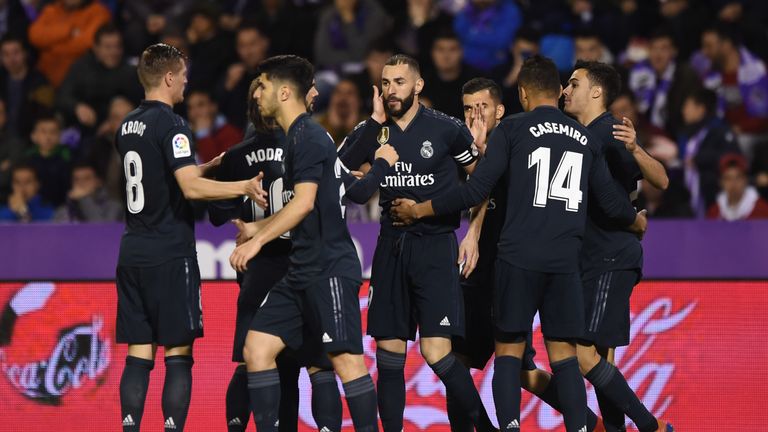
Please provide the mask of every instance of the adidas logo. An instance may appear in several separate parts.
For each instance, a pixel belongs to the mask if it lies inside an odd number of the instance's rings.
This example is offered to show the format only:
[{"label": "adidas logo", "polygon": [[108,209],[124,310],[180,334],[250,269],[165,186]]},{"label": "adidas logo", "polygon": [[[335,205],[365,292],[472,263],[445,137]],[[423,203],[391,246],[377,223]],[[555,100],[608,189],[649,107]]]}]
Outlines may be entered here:
[{"label": "adidas logo", "polygon": [[331,430],[327,427],[324,426],[321,430],[320,428],[320,432],[331,432]]},{"label": "adidas logo", "polygon": [[578,432],[587,432],[587,429],[586,425],[584,426],[581,428],[580,428]]},{"label": "adidas logo", "polygon": [[135,426],[134,420],[130,414],[128,414],[124,419],[122,422],[122,426]]},{"label": "adidas logo", "polygon": [[507,430],[512,429],[520,429],[520,425],[518,420],[517,419],[513,419],[507,426],[506,428]]},{"label": "adidas logo", "polygon": [[451,325],[449,320],[448,320],[447,316],[445,316],[440,323],[440,326],[449,326]]},{"label": "adidas logo", "polygon": [[242,426],[242,423],[239,417],[235,417],[227,424],[230,426]]},{"label": "adidas logo", "polygon": [[171,429],[175,430],[176,428],[175,422],[174,422],[172,417],[170,417],[165,421],[164,425],[165,429]]},{"label": "adidas logo", "polygon": [[279,427],[280,422],[279,419],[275,422],[274,427]]},{"label": "adidas logo", "polygon": [[329,343],[333,342],[333,339],[326,333],[324,333],[322,337],[322,342],[325,343]]}]

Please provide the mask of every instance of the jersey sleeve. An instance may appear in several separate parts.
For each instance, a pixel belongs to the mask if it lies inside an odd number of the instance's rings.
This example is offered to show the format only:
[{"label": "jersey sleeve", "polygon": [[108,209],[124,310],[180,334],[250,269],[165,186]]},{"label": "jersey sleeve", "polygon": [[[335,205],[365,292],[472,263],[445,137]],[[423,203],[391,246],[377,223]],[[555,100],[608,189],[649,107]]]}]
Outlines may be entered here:
[{"label": "jersey sleeve", "polygon": [[373,161],[372,156],[375,152],[378,145],[377,138],[383,126],[371,118],[357,125],[354,129],[345,139],[340,146],[338,151],[339,157],[346,167],[357,170],[364,163]]},{"label": "jersey sleeve", "polygon": [[477,160],[477,151],[473,146],[474,140],[467,126],[462,123],[457,126],[456,134],[450,145],[450,151],[451,155],[458,164],[462,166],[466,166],[471,164]]},{"label": "jersey sleeve", "polygon": [[371,168],[365,176],[359,179],[348,173],[345,168],[342,168],[342,178],[344,182],[346,191],[345,196],[351,201],[360,204],[365,204],[375,193],[379,189],[379,185],[383,182],[385,176],[390,167],[387,161],[382,158],[378,158],[374,162]]},{"label": "jersey sleeve", "polygon": [[309,132],[305,132],[303,136],[299,137],[293,149],[293,159],[294,157],[292,177],[294,184],[306,182],[316,183],[320,183],[323,173],[323,166],[326,158],[327,142],[330,138],[326,133],[314,131]]},{"label": "jersey sleeve", "polygon": [[[243,216],[242,211],[245,207],[242,198],[232,198],[234,199],[211,201],[208,204],[209,221],[215,226],[220,226],[233,219],[239,218],[244,220],[248,219]],[[216,180],[221,181],[234,181],[233,174],[234,170],[231,152],[227,152],[223,157],[221,163],[217,171]]]},{"label": "jersey sleeve", "polygon": [[625,193],[619,190],[611,175],[604,157],[599,154],[595,154],[589,175],[589,187],[597,204],[609,218],[613,219],[618,223],[624,226],[628,226],[635,222],[636,212]]},{"label": "jersey sleeve", "polygon": [[168,167],[173,171],[188,165],[196,165],[193,136],[191,130],[185,125],[181,125],[170,129],[161,140],[160,145]]},{"label": "jersey sleeve", "polygon": [[490,135],[488,145],[488,150],[466,182],[458,188],[435,199],[432,203],[433,209],[436,215],[451,213],[463,209],[473,207],[479,204],[489,196],[493,188],[507,170],[512,144],[506,131],[503,127],[497,127]]}]

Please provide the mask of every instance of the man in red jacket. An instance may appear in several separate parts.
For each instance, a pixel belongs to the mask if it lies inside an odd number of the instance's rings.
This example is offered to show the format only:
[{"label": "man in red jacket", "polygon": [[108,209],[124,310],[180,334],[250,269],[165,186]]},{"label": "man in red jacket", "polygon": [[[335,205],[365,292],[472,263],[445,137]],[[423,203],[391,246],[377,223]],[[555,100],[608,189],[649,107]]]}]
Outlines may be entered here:
[{"label": "man in red jacket", "polygon": [[720,161],[720,177],[721,191],[718,195],[715,203],[709,208],[707,216],[710,219],[718,219],[730,221],[768,218],[768,203],[760,197],[755,187],[749,184],[747,173],[748,173],[746,158],[738,154],[731,153],[723,156]]}]

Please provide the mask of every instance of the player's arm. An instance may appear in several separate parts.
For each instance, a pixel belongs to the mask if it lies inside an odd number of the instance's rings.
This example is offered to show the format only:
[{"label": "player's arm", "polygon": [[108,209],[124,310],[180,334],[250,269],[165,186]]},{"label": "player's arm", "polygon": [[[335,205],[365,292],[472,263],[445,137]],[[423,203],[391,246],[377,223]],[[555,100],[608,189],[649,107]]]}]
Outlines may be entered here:
[{"label": "player's arm", "polygon": [[198,166],[194,165],[187,165],[174,170],[174,175],[185,197],[190,200],[217,200],[234,198],[246,195],[260,203],[263,202],[266,207],[266,193],[261,187],[261,180],[263,177],[263,173],[249,180],[238,181],[234,182],[222,182],[204,178]]},{"label": "player's arm", "polygon": [[373,112],[370,118],[356,126],[352,132],[347,136],[338,149],[339,157],[346,167],[355,170],[359,169],[364,163],[370,161],[370,157],[374,152],[378,143],[378,136],[386,119],[383,102],[377,87],[373,85]]},{"label": "player's arm", "polygon": [[479,259],[479,241],[489,201],[485,200],[483,203],[470,209],[470,223],[467,232],[459,245],[458,264],[460,265],[461,273],[465,278],[469,276],[475,268]]},{"label": "player's arm", "polygon": [[[251,220],[245,216],[243,211],[246,207],[241,197],[237,197],[225,200],[217,200],[209,202],[208,207],[209,220],[215,226],[220,226],[234,219],[242,219]],[[216,173],[216,179],[220,181],[232,181],[235,177],[232,156],[228,151],[222,157],[220,166]],[[246,202],[250,205],[251,201],[247,198]]]},{"label": "player's arm", "polygon": [[624,143],[627,151],[631,154],[638,165],[643,176],[650,184],[659,189],[666,190],[669,185],[669,179],[663,164],[654,158],[649,154],[637,143],[636,136],[636,132],[632,123],[628,118],[624,117],[621,124],[615,124],[613,134],[615,138]]},{"label": "player's arm", "polygon": [[386,144],[379,147],[376,152],[374,162],[367,171],[364,176],[359,179],[345,171],[341,172],[344,179],[346,193],[345,196],[353,202],[360,204],[365,204],[376,193],[390,168],[398,161],[399,156],[394,148],[390,144]]},{"label": "player's arm", "polygon": [[230,258],[230,263],[235,270],[242,272],[246,270],[247,262],[257,254],[265,244],[296,227],[313,209],[318,187],[317,183],[311,182],[303,182],[295,185],[293,199],[272,217],[265,219],[266,225],[256,233],[254,237],[237,247]]},{"label": "player's arm", "polygon": [[641,236],[645,231],[647,227],[647,221],[644,212],[637,213],[625,193],[619,190],[613,180],[603,156],[596,155],[590,170],[589,177],[589,188],[598,205],[607,216],[623,226],[627,226],[629,230],[636,233]]},{"label": "player's arm", "polygon": [[218,169],[221,164],[223,156],[224,156],[225,152],[223,152],[209,161],[198,166],[201,172],[201,176],[208,178],[214,177]]}]

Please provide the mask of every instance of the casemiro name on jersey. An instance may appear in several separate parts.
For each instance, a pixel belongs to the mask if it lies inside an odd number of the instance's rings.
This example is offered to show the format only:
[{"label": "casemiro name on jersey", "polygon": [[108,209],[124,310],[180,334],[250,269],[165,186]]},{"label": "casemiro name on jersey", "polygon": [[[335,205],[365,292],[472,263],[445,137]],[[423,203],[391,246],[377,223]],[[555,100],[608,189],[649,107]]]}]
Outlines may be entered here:
[{"label": "casemiro name on jersey", "polygon": [[568,136],[579,142],[581,145],[587,145],[588,141],[587,137],[581,134],[581,132],[570,126],[558,123],[549,122],[545,122],[530,127],[529,130],[532,135],[537,138],[545,134],[560,134]]}]

